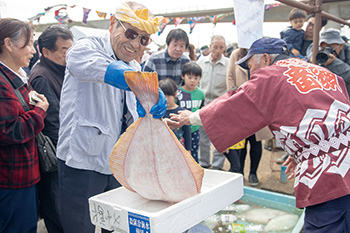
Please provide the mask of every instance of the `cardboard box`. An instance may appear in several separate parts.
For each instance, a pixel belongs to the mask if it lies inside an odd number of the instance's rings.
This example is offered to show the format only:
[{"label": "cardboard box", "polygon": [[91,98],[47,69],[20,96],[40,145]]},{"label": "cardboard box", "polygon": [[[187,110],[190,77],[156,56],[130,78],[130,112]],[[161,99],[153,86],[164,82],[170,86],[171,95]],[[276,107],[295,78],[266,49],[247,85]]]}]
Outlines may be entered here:
[{"label": "cardboard box", "polygon": [[94,196],[89,199],[90,212],[91,222],[95,225],[108,230],[113,230],[117,232],[136,233],[150,233],[148,232],[157,233],[179,233],[183,232],[232,203],[240,199],[243,195],[243,178],[241,174],[205,169],[201,193],[184,200],[178,203],[172,204],[161,201],[154,201],[146,199],[137,194],[122,187]]}]

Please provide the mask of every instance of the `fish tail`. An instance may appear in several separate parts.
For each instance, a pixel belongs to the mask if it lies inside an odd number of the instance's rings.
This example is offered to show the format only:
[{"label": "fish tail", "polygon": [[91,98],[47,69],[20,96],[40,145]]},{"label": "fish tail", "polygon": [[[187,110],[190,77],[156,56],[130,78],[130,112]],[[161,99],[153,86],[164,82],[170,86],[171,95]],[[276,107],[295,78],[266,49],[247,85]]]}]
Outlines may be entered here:
[{"label": "fish tail", "polygon": [[131,71],[125,71],[124,76],[128,85],[140,102],[141,104],[144,108],[146,112],[149,112],[150,108],[155,104],[157,103],[159,99],[158,82],[158,77],[157,72],[151,72]]}]

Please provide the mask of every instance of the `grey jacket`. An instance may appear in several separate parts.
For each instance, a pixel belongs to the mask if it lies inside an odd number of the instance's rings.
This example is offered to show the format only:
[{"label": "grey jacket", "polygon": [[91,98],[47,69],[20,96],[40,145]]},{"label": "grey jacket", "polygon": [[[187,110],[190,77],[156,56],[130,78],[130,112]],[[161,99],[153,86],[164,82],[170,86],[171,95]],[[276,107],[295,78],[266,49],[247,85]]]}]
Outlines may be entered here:
[{"label": "grey jacket", "polygon": [[342,51],[341,51],[339,55],[334,62],[326,66],[323,67],[325,67],[331,71],[344,79],[347,89],[349,95],[350,93],[350,49],[348,45],[346,44],[345,43]]}]

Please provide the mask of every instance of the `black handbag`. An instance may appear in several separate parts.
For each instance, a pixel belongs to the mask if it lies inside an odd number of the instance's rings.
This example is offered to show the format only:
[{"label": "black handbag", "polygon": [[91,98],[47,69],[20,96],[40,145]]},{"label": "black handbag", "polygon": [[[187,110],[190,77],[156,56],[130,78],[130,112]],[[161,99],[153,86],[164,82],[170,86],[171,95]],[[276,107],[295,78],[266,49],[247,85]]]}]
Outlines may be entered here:
[{"label": "black handbag", "polygon": [[[43,173],[48,172],[52,172],[57,170],[57,162],[56,149],[54,145],[49,137],[40,132],[36,137],[37,149],[38,153],[39,161],[40,172]],[[13,87],[11,83],[6,76],[1,73],[3,72],[0,72],[1,76],[2,76],[8,81],[22,105],[25,111],[29,111],[30,109],[23,96],[19,90]]]},{"label": "black handbag", "polygon": [[37,147],[39,159],[40,172],[52,172],[57,170],[57,162],[56,149],[54,145],[49,137],[40,132],[36,137]]}]

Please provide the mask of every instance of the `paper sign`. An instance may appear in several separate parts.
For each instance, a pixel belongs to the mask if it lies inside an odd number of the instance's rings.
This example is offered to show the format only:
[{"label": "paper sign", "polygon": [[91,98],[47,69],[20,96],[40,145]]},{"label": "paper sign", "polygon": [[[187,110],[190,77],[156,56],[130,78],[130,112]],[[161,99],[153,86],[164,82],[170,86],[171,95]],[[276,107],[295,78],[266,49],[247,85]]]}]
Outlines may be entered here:
[{"label": "paper sign", "polygon": [[[90,203],[90,217],[93,224],[100,226],[105,229],[110,230],[121,230],[122,224],[122,212],[117,208],[113,208],[112,206],[108,206],[103,204],[94,203]],[[119,231],[122,232],[124,231]]]},{"label": "paper sign", "polygon": [[262,28],[263,28],[264,12],[264,0],[234,0],[234,12],[237,29],[238,43],[238,47],[245,48],[249,49],[251,45],[254,41],[263,37]]}]

